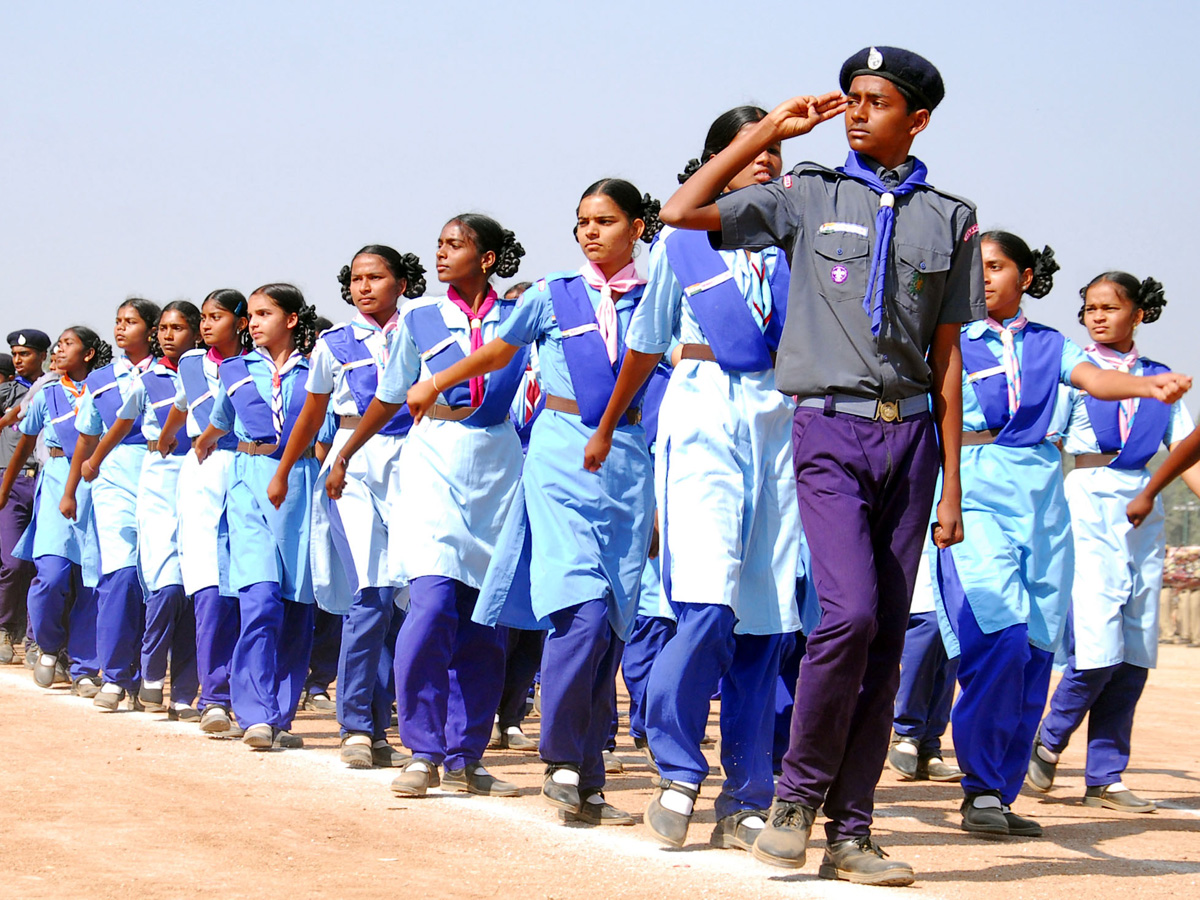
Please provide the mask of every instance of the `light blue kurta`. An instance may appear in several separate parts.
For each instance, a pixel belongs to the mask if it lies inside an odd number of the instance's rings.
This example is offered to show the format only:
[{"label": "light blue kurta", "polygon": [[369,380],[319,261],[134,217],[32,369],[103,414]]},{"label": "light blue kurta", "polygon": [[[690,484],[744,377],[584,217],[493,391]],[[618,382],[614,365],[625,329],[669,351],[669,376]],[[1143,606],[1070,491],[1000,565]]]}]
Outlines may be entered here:
[{"label": "light blue kurta", "polygon": [[[793,402],[776,390],[773,370],[750,373],[727,372],[714,362],[683,359],[674,369],[660,409],[655,474],[659,521],[670,562],[671,599],[677,602],[722,604],[732,608],[737,618],[736,633],[763,635],[794,632],[802,627],[796,600],[801,530],[792,464],[791,433]],[[650,251],[645,299],[630,324],[629,348],[644,353],[667,353],[673,341],[688,344],[709,344],[670,263],[661,236]],[[769,278],[780,258],[775,248],[757,253],[720,251],[760,328],[765,328],[773,310]]]},{"label": "light blue kurta", "polygon": [[[316,601],[325,610],[338,615],[347,613],[355,596],[363,587],[391,587],[388,553],[388,522],[391,506],[399,500],[399,459],[405,438],[380,434],[373,436],[349,462],[342,497],[331,502],[325,492],[325,478],[354,427],[338,429],[315,486],[312,509],[312,535],[310,555]],[[342,367],[323,337],[318,339],[311,356],[307,387],[308,393],[328,395],[331,415],[357,417],[360,413]],[[378,325],[357,313],[351,322],[356,338],[364,342],[380,372],[385,368],[389,352],[388,342]]]},{"label": "light blue kurta", "polygon": [[[533,425],[522,481],[523,506],[514,503],[496,559],[499,566],[512,561],[521,551],[527,516],[530,559],[528,593],[530,611],[541,627],[549,628],[549,614],[590,600],[603,599],[608,602],[608,620],[615,633],[624,641],[632,631],[651,537],[653,502],[651,461],[642,425],[620,425],[614,434],[612,450],[598,474],[583,469],[584,449],[594,430],[578,415],[545,409]],[[508,343],[519,347],[536,342],[543,390],[548,394],[574,401],[577,397],[564,354],[562,334],[555,315],[548,281],[570,275],[552,275],[529,288],[498,335]],[[501,607],[524,602],[525,586],[490,571],[477,619],[495,621]],[[639,286],[615,301],[619,335],[624,335],[643,290]],[[600,293],[589,285],[586,292],[594,310],[599,303]]]},{"label": "light blue kurta", "polygon": [[[138,486],[136,511],[138,532],[138,555],[141,578],[148,591],[157,591],[171,585],[183,585],[178,548],[178,487],[183,457],[172,455],[165,458],[158,452],[148,452],[144,454]],[[118,418],[132,421],[142,416],[142,435],[149,441],[158,441],[161,431],[156,413],[139,377],[134,378],[118,414]],[[171,375],[178,391],[180,384],[179,375],[160,363],[155,363],[150,372]]]},{"label": "light blue kurta", "polygon": [[[269,457],[235,452],[227,491],[225,511],[228,523],[231,552],[229,584],[236,591],[261,582],[279,583],[283,599],[304,603],[314,602],[309,552],[311,499],[318,467],[315,459],[300,459],[290,472],[288,496],[278,511],[267,498],[267,488],[278,467],[278,461]],[[223,383],[218,382],[210,423],[223,431],[233,431],[241,442],[254,440],[238,416]],[[274,363],[262,350],[254,350],[245,357],[253,388],[270,404]],[[308,361],[302,358],[280,378],[284,408],[289,409],[294,392],[304,390],[308,372]]]},{"label": "light blue kurta", "polygon": [[[1075,560],[1072,613],[1075,641],[1075,667],[1082,670],[1106,667],[1123,662],[1147,668],[1155,667],[1157,659],[1159,598],[1162,582],[1165,551],[1165,515],[1161,498],[1157,499],[1152,512],[1138,529],[1132,528],[1125,515],[1126,506],[1143,490],[1151,475],[1146,467],[1138,470],[1092,467],[1074,470],[1066,476],[1065,489],[1075,541]],[[1072,418],[1064,448],[1069,455],[1101,452],[1088,412],[1085,392],[1074,390],[1072,394]],[[1182,402],[1174,403],[1163,444],[1169,445],[1185,437],[1195,426]],[[1140,360],[1130,372],[1140,376],[1143,368]],[[1099,358],[1092,358],[1097,365],[1105,366]]]},{"label": "light blue kurta", "polygon": [[[1073,569],[1073,547],[1059,451],[1049,439],[1036,445],[1018,448],[989,444],[961,448],[962,509],[965,539],[950,550],[972,614],[986,635],[1020,623],[1028,626],[1031,645],[1053,652],[1061,641],[1069,602]],[[988,427],[967,371],[963,373],[963,431],[983,431]],[[1069,386],[1072,370],[1088,358],[1076,344],[1064,341],[1059,368],[1059,383]],[[998,360],[1004,355],[999,335],[981,321],[963,326],[964,340],[982,336]],[[958,656],[959,646],[939,591],[936,598],[941,631],[949,656]],[[1066,415],[1057,409],[1049,430],[1055,432]],[[1018,362],[1022,362],[1023,331],[1014,340]],[[1064,403],[1069,395],[1056,389],[1055,403]]]},{"label": "light blue kurta", "polygon": [[[205,588],[218,587],[222,596],[230,596],[235,592],[229,585],[229,537],[225,511],[227,489],[234,462],[234,450],[215,448],[201,466],[193,450],[184,455],[178,482],[177,508],[184,511],[177,523],[179,560],[185,590],[190,595]],[[206,397],[189,397],[181,378],[175,404],[178,410],[187,412],[186,439],[194,439],[204,431],[192,412]],[[215,396],[218,386],[218,362],[208,356],[208,351],[199,349],[188,352],[183,356],[200,355],[209,391]]]},{"label": "light blue kurta", "polygon": [[[76,491],[77,514],[75,520],[67,520],[59,510],[71,462],[65,457],[47,458],[42,466],[35,489],[33,518],[13,551],[15,557],[31,561],[46,555],[60,556],[83,567],[87,585],[94,587],[99,569],[97,540],[91,494],[91,485],[81,481]],[[31,436],[41,434],[47,448],[62,449],[48,410],[44,391],[39,391],[30,401],[18,426],[22,433]],[[68,390],[67,397],[77,411],[79,401]]]},{"label": "light blue kurta", "polygon": [[[398,467],[399,498],[390,503],[388,528],[389,568],[393,585],[402,586],[419,576],[440,576],[456,580],[476,589],[482,585],[503,522],[517,490],[522,464],[521,446],[510,418],[489,427],[472,427],[459,422],[426,418],[412,429],[405,440]],[[464,355],[470,354],[470,324],[465,313],[445,297],[417,299],[403,308],[400,328],[394,333],[390,358],[380,378],[376,396],[385,403],[405,403],[408,390],[415,382],[432,377],[403,315],[419,306],[435,306]],[[501,312],[497,302],[481,322],[484,343],[497,335]]]}]

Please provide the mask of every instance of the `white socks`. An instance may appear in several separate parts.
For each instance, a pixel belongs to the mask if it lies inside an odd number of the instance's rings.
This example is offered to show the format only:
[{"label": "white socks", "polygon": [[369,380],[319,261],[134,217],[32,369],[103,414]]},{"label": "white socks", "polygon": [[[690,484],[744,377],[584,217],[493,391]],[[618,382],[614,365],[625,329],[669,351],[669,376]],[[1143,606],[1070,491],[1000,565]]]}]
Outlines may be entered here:
[{"label": "white socks", "polygon": [[101,693],[115,694],[119,694],[122,692],[122,688],[116,683],[105,683],[101,689]]},{"label": "white socks", "polygon": [[431,764],[424,760],[418,759],[414,759],[407,768],[412,770],[428,772],[432,771]]},{"label": "white socks", "polygon": [[570,769],[560,768],[552,772],[551,779],[554,783],[578,787],[580,779],[579,773]]},{"label": "white socks", "polygon": [[1107,786],[1106,790],[1110,793],[1116,793],[1130,790],[1119,780]]},{"label": "white socks", "polygon": [[[694,801],[689,797],[679,791],[668,788],[663,793],[659,802],[664,808],[681,815],[689,816],[693,813]],[[699,788],[699,784],[676,781],[675,784],[695,790]]]},{"label": "white socks", "polygon": [[165,681],[159,681],[143,680],[142,685],[149,689],[160,689],[164,687]]},{"label": "white socks", "polygon": [[756,815],[748,817],[742,820],[741,824],[746,827],[752,829],[763,829],[766,823],[764,819]]},{"label": "white socks", "polygon": [[50,654],[42,653],[39,659],[39,664],[44,667],[51,667],[56,665],[57,661],[57,657]]},{"label": "white socks", "polygon": [[524,736],[522,730],[517,726],[510,726],[504,731],[508,735],[517,735]]},{"label": "white socks", "polygon": [[999,798],[993,795],[988,794],[975,797],[971,804],[977,809],[999,809],[1003,810],[1004,806]]},{"label": "white socks", "polygon": [[1060,758],[1060,754],[1050,751],[1043,745],[1039,744],[1036,749],[1038,756],[1044,761],[1049,763],[1056,764]]},{"label": "white socks", "polygon": [[360,734],[353,734],[345,739],[345,743],[347,746],[360,745],[372,745],[372,741],[370,735]]},{"label": "white socks", "polygon": [[914,756],[918,756],[918,747],[915,745],[907,741],[900,741],[895,744],[893,749],[899,752]]}]

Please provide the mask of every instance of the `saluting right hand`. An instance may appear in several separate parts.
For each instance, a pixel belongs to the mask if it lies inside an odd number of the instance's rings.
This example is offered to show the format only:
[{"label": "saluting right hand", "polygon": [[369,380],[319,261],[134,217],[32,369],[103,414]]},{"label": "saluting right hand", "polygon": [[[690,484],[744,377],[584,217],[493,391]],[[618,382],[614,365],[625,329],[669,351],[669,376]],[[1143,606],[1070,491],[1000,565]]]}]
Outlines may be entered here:
[{"label": "saluting right hand", "polygon": [[847,107],[847,98],[839,91],[833,91],[817,97],[809,95],[798,96],[786,101],[778,106],[768,115],[778,139],[783,140],[805,134],[818,125],[843,113]]}]

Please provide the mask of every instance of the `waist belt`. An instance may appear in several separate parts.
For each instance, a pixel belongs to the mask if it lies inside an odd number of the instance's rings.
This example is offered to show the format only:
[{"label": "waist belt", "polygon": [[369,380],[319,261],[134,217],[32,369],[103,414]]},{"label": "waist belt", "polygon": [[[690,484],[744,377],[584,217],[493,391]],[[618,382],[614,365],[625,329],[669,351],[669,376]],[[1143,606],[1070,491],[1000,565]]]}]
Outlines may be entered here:
[{"label": "waist belt", "polygon": [[[270,444],[254,442],[239,441],[236,448],[238,452],[254,456],[264,455],[269,456],[276,452],[279,448],[278,443]],[[300,457],[302,459],[314,458],[315,454],[314,448],[310,446],[304,450]]]},{"label": "waist belt", "polygon": [[[681,359],[697,360],[701,361],[718,362],[713,351],[711,346],[706,344],[681,344]],[[777,355],[771,350],[770,354],[773,364]]]},{"label": "waist belt", "polygon": [[877,399],[869,399],[842,394],[834,394],[823,397],[808,397],[798,399],[798,406],[805,408],[816,408],[825,410],[831,413],[843,413],[873,420],[880,420],[888,423],[901,421],[905,418],[929,411],[928,395],[923,394],[894,401],[888,401]]},{"label": "waist belt", "polygon": [[[36,477],[39,470],[38,464],[34,462],[35,463],[28,463],[19,469],[18,477]],[[8,467],[0,467],[0,472],[2,472]]]},{"label": "waist belt", "polygon": [[426,417],[437,420],[446,421],[462,421],[469,417],[477,408],[473,406],[450,406],[442,404],[435,404],[426,412]]},{"label": "waist belt", "polygon": [[62,448],[54,447],[47,447],[47,453],[50,458],[63,458],[66,456],[65,452]]},{"label": "waist belt", "polygon": [[[548,394],[544,394],[545,407],[554,411],[577,415],[582,415],[577,401]],[[630,408],[623,417],[623,421],[631,425],[636,425],[640,423],[642,418],[642,410],[638,408]],[[702,345],[689,345],[693,347]]]},{"label": "waist belt", "polygon": [[1106,467],[1117,458],[1118,453],[1088,453],[1074,456],[1074,468],[1085,468]]},{"label": "waist belt", "polygon": [[157,452],[159,447],[159,440],[147,440],[147,447],[149,453]]},{"label": "waist belt", "polygon": [[341,416],[339,420],[339,429],[347,429],[351,430],[356,429],[362,420],[362,416]]},{"label": "waist belt", "polygon": [[995,439],[999,436],[1001,429],[987,429],[989,430],[971,431],[965,431],[962,433],[961,446],[969,446],[988,445],[994,443]]}]

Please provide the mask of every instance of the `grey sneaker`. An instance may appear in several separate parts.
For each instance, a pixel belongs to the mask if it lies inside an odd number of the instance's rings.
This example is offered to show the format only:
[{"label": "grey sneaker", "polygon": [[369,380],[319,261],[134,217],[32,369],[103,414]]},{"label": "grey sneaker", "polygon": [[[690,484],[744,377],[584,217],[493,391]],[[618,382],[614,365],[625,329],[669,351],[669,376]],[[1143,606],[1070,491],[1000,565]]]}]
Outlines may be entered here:
[{"label": "grey sneaker", "polygon": [[31,639],[27,639],[24,646],[24,660],[23,664],[25,668],[34,669],[36,665],[37,660],[40,655],[40,649],[37,644]]},{"label": "grey sneaker", "polygon": [[84,675],[73,680],[71,692],[82,698],[94,698],[101,688],[100,679],[96,676]]},{"label": "grey sneaker", "polygon": [[612,751],[605,750],[602,754],[605,774],[619,774],[623,773],[624,769],[622,760]]},{"label": "grey sneaker", "polygon": [[412,757],[394,748],[384,739],[373,743],[371,750],[372,762],[375,767],[384,768],[399,768]]},{"label": "grey sneaker", "polygon": [[303,737],[281,729],[276,733],[272,744],[273,748],[284,749],[302,749],[304,745]]},{"label": "grey sneaker", "polygon": [[911,866],[901,861],[887,859],[887,855],[868,835],[861,837],[828,843],[818,874],[820,878],[844,880],[860,884],[891,886],[905,886],[913,883],[915,876]]},{"label": "grey sneaker", "polygon": [[362,770],[374,768],[372,749],[369,736],[367,741],[357,741],[353,743],[347,743],[353,737],[359,737],[363,735],[347,735],[341,742],[339,754],[340,761],[350,768]]},{"label": "grey sneaker", "polygon": [[302,700],[302,708],[309,710],[330,711],[336,710],[336,703],[332,700],[327,692],[321,691],[322,692],[306,693]]}]

